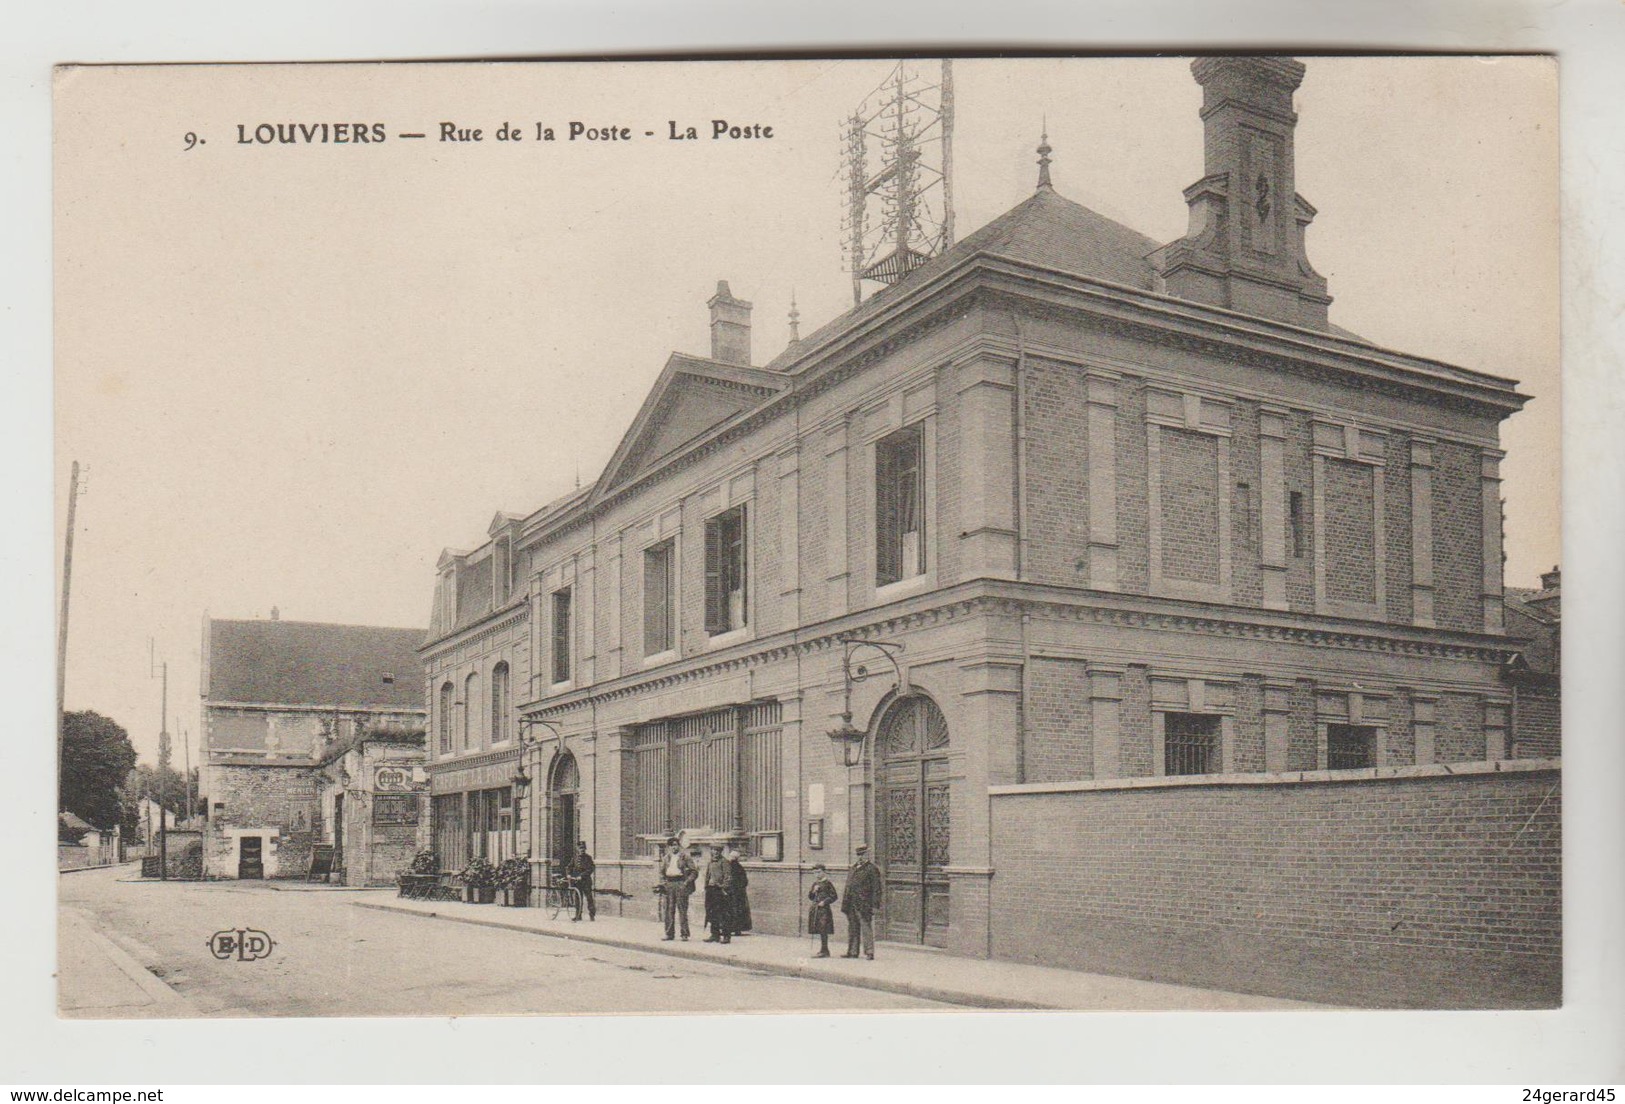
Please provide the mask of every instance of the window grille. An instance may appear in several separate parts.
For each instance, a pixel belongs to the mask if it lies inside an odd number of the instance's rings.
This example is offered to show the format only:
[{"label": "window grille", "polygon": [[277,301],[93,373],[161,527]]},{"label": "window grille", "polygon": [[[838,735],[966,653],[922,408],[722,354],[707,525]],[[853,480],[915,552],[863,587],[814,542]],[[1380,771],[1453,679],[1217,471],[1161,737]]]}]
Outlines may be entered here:
[{"label": "window grille", "polygon": [[441,754],[448,754],[452,748],[454,689],[452,683],[447,680],[440,689],[438,725],[438,747]]},{"label": "window grille", "polygon": [[1220,718],[1214,715],[1179,713],[1169,713],[1165,715],[1165,774],[1170,776],[1217,773],[1219,760]]},{"label": "window grille", "polygon": [[635,728],[624,745],[623,784],[628,803],[623,854],[640,854],[637,837],[679,830],[742,831],[747,834],[782,831],[782,725],[780,704],[772,700],[649,723]]},{"label": "window grille", "polygon": [[507,662],[499,662],[492,672],[491,703],[491,736],[493,744],[509,739],[510,686],[509,669]]},{"label": "window grille", "polygon": [[1340,724],[1327,725],[1327,767],[1332,770],[1369,768],[1375,766],[1375,729],[1371,727]]}]

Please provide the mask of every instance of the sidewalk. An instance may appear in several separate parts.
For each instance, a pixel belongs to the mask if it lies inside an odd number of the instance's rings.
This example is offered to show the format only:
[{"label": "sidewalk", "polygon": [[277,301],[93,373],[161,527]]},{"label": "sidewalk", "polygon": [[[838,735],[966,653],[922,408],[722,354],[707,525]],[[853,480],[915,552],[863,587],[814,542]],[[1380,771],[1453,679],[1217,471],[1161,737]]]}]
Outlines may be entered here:
[{"label": "sidewalk", "polygon": [[135,959],[97,931],[78,908],[65,907],[59,911],[58,938],[58,1012],[62,1017],[92,1019],[142,1017],[188,1017],[198,1015],[195,1009],[179,994],[140,965]]},{"label": "sidewalk", "polygon": [[1053,1010],[1301,1010],[1325,1007],[1304,1002],[1189,987],[1008,962],[960,957],[935,949],[881,942],[874,961],[841,959],[845,936],[831,936],[832,959],[813,959],[810,937],[745,935],[726,945],[704,943],[705,931],[697,926],[690,942],[664,942],[656,921],[604,916],[595,921],[550,920],[542,909],[396,899],[353,902],[357,908],[403,913],[617,947],[843,985],[903,994],[951,1004],[988,1009]]}]

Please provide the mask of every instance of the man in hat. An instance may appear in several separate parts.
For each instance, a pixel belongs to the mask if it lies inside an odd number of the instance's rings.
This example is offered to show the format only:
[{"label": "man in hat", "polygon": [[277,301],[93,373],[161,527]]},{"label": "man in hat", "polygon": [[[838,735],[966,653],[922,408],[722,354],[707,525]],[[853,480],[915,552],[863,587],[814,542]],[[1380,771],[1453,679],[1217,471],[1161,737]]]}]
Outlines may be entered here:
[{"label": "man in hat", "polygon": [[706,923],[711,933],[704,941],[726,944],[731,943],[732,929],[732,897],[735,886],[734,871],[724,856],[722,845],[715,844],[705,872],[705,897]]},{"label": "man in hat", "polygon": [[697,867],[683,848],[677,836],[668,838],[667,845],[658,860],[661,876],[657,888],[661,895],[661,913],[664,924],[664,941],[675,940],[680,920],[681,938],[686,942],[690,937],[689,912],[689,898],[694,889],[698,874]]},{"label": "man in hat", "polygon": [[858,959],[860,949],[868,960],[874,960],[874,936],[873,917],[880,900],[881,882],[878,868],[870,861],[868,845],[859,845],[856,849],[856,859],[848,874],[840,906],[848,921],[848,948],[843,958]]},{"label": "man in hat", "polygon": [[566,868],[566,875],[579,891],[576,902],[575,914],[572,919],[576,921],[582,920],[582,910],[584,905],[590,919],[596,921],[596,906],[594,896],[594,886],[595,862],[588,850],[587,842],[583,840],[578,842],[577,852],[571,859]]}]

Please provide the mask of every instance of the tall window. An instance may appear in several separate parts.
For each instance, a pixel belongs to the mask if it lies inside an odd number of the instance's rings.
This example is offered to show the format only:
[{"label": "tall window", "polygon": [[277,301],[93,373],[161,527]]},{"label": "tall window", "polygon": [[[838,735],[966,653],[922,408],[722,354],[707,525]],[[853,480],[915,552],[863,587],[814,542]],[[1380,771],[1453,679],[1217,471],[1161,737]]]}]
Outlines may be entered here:
[{"label": "tall window", "polygon": [[492,670],[490,731],[492,743],[497,743],[509,739],[510,684],[508,664],[504,661],[497,664]]},{"label": "tall window", "polygon": [[1167,713],[1165,717],[1165,756],[1164,773],[1169,776],[1217,773],[1219,764],[1220,719],[1217,715],[1185,713]]},{"label": "tall window", "polygon": [[1342,724],[1327,725],[1327,768],[1332,770],[1369,768],[1375,766],[1375,731],[1373,727]]},{"label": "tall window", "polygon": [[675,552],[675,541],[668,540],[647,549],[644,554],[644,655],[653,655],[675,648],[674,584]]},{"label": "tall window", "polygon": [[741,504],[707,521],[705,531],[706,553],[706,599],[705,622],[707,633],[713,636],[743,628],[748,622],[748,606],[745,507]]},{"label": "tall window", "polygon": [[924,501],[922,468],[923,448],[920,426],[915,425],[891,434],[876,444],[876,522],[877,586],[920,575],[925,569]]},{"label": "tall window", "polygon": [[556,683],[569,681],[571,677],[571,648],[572,626],[571,603],[572,595],[570,587],[553,592],[552,600],[552,681]]},{"label": "tall window", "polygon": [[454,690],[453,683],[446,681],[440,689],[439,700],[438,748],[441,754],[448,754],[452,749]]}]

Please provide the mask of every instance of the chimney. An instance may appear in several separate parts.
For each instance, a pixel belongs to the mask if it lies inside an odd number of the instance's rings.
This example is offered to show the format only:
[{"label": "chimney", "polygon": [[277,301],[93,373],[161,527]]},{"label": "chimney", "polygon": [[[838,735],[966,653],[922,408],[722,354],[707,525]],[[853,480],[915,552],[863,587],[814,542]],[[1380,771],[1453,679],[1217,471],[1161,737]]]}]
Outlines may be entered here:
[{"label": "chimney", "polygon": [[1560,567],[1555,564],[1551,571],[1540,574],[1541,586],[1543,590],[1556,590],[1560,588]]},{"label": "chimney", "polygon": [[1326,281],[1309,265],[1303,237],[1316,212],[1295,190],[1293,94],[1305,75],[1305,65],[1293,59],[1274,57],[1203,57],[1192,63],[1192,71],[1203,92],[1205,176],[1183,192],[1191,214],[1186,236],[1151,254],[1160,290],[1179,297],[1264,318],[1322,330],[1328,329]]},{"label": "chimney", "polygon": [[751,362],[750,343],[750,321],[751,303],[733,298],[727,281],[718,281],[716,294],[709,300],[712,351],[711,359],[725,363],[748,366]]},{"label": "chimney", "polygon": [[279,607],[273,606],[270,612],[270,620],[275,621],[279,621]]}]

